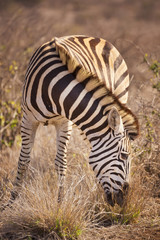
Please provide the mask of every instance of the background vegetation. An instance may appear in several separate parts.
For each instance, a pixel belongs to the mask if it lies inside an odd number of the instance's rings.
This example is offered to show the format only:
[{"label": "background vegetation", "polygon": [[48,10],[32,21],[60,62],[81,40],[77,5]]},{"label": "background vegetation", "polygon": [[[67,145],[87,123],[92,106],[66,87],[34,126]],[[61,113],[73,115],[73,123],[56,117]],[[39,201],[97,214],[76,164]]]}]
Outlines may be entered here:
[{"label": "background vegetation", "polygon": [[0,0],[0,79],[1,83],[0,94],[1,149],[0,170],[0,206],[6,203],[9,198],[15,176],[21,141],[20,136],[21,103],[22,89],[26,69],[30,58],[36,48],[53,37],[75,34],[83,34],[105,38],[116,46],[126,61],[129,68],[131,80],[130,92],[128,105],[139,118],[141,134],[133,146],[133,156],[131,176],[131,186],[129,195],[123,208],[116,206],[112,208],[105,203],[102,189],[97,183],[93,173],[88,164],[89,149],[76,128],[70,142],[68,154],[68,169],[65,190],[65,196],[62,205],[57,204],[57,177],[54,170],[55,144],[55,130],[53,126],[45,127],[39,127],[32,155],[32,160],[22,192],[12,208],[0,213],[0,239],[114,239],[153,239],[160,239],[160,140],[160,27],[160,2],[149,0],[115,0],[111,1],[107,0],[80,0],[58,0],[33,0]]}]

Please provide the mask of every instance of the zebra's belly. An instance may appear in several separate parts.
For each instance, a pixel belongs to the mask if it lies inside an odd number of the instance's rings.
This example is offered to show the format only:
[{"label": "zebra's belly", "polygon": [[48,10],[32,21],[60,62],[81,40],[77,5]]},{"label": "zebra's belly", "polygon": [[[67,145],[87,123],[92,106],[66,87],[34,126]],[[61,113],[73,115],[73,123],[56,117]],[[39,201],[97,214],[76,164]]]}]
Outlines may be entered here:
[{"label": "zebra's belly", "polygon": [[52,112],[46,111],[47,110],[42,107],[43,106],[39,107],[38,111],[34,108],[33,107],[30,103],[31,102],[27,102],[24,104],[23,102],[22,106],[23,114],[27,119],[33,123],[40,123],[45,126],[46,126],[50,124],[56,125],[57,124],[60,122],[64,121],[62,120],[66,121],[66,118],[58,113],[57,113],[56,109],[54,112],[52,107]]},{"label": "zebra's belly", "polygon": [[63,121],[66,121],[66,118],[60,115],[54,114],[52,118],[48,120],[47,120],[44,122],[41,123],[45,126],[50,125],[53,124],[51,125],[56,125]]}]

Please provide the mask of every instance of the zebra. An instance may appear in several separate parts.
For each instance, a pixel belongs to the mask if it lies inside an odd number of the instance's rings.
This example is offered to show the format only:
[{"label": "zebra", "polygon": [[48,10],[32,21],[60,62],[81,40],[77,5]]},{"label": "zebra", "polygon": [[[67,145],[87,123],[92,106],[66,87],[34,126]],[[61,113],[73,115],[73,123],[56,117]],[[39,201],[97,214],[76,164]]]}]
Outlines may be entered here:
[{"label": "zebra", "polygon": [[58,200],[63,199],[63,191],[65,178],[67,167],[67,147],[71,135],[73,123],[79,128],[90,142],[91,148],[89,159],[89,163],[104,191],[107,202],[113,207],[116,203],[123,206],[124,197],[127,193],[129,185],[129,177],[131,160],[130,156],[131,150],[131,140],[133,140],[139,135],[139,127],[137,118],[126,105],[128,97],[129,79],[128,69],[124,60],[118,51],[112,44],[101,38],[85,36],[86,35],[72,35],[74,36],[56,37],[39,47],[34,53],[30,60],[28,68],[26,73],[22,99],[22,107],[23,115],[21,125],[21,132],[22,144],[19,158],[16,178],[10,201],[12,203],[18,195],[22,185],[26,171],[30,161],[30,156],[37,128],[40,123],[46,126],[50,124],[55,125],[56,133],[57,150],[55,160],[55,168],[59,177],[59,187]]}]

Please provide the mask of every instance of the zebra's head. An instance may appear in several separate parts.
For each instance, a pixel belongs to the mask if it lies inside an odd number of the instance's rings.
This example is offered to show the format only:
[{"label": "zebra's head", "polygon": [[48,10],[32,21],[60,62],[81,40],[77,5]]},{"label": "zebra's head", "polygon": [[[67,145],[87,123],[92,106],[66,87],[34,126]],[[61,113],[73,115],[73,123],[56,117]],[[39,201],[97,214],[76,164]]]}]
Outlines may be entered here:
[{"label": "zebra's head", "polygon": [[131,159],[130,155],[131,151],[130,141],[133,140],[133,136],[125,128],[121,117],[117,109],[114,107],[108,112],[108,130],[106,136],[94,145],[91,151],[90,158],[90,162],[97,177],[106,194],[107,202],[113,207],[117,202],[121,207],[124,201],[124,196],[127,194],[129,186],[129,178]]}]

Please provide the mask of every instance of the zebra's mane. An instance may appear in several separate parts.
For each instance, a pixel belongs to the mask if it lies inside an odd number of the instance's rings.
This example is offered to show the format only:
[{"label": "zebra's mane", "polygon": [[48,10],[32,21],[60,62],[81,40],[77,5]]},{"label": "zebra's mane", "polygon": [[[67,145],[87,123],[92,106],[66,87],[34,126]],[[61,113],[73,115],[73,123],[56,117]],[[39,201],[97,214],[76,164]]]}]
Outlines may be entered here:
[{"label": "zebra's mane", "polygon": [[131,139],[133,139],[139,135],[139,127],[138,120],[134,114],[133,115],[132,111],[119,101],[117,97],[106,87],[105,83],[101,81],[98,77],[95,72],[89,72],[82,64],[75,51],[73,52],[69,45],[67,43],[67,37],[63,37],[65,38],[55,38],[55,41],[56,49],[59,54],[60,58],[62,61],[67,67],[69,72],[75,75],[77,81],[82,83],[83,85],[83,81],[87,78],[89,80],[85,86],[86,90],[89,91],[96,89],[93,96],[96,99],[102,97],[103,97],[100,103],[104,108],[104,115],[109,113],[107,112],[111,109],[111,105],[116,107],[120,114],[121,115],[124,126],[130,136]]}]

